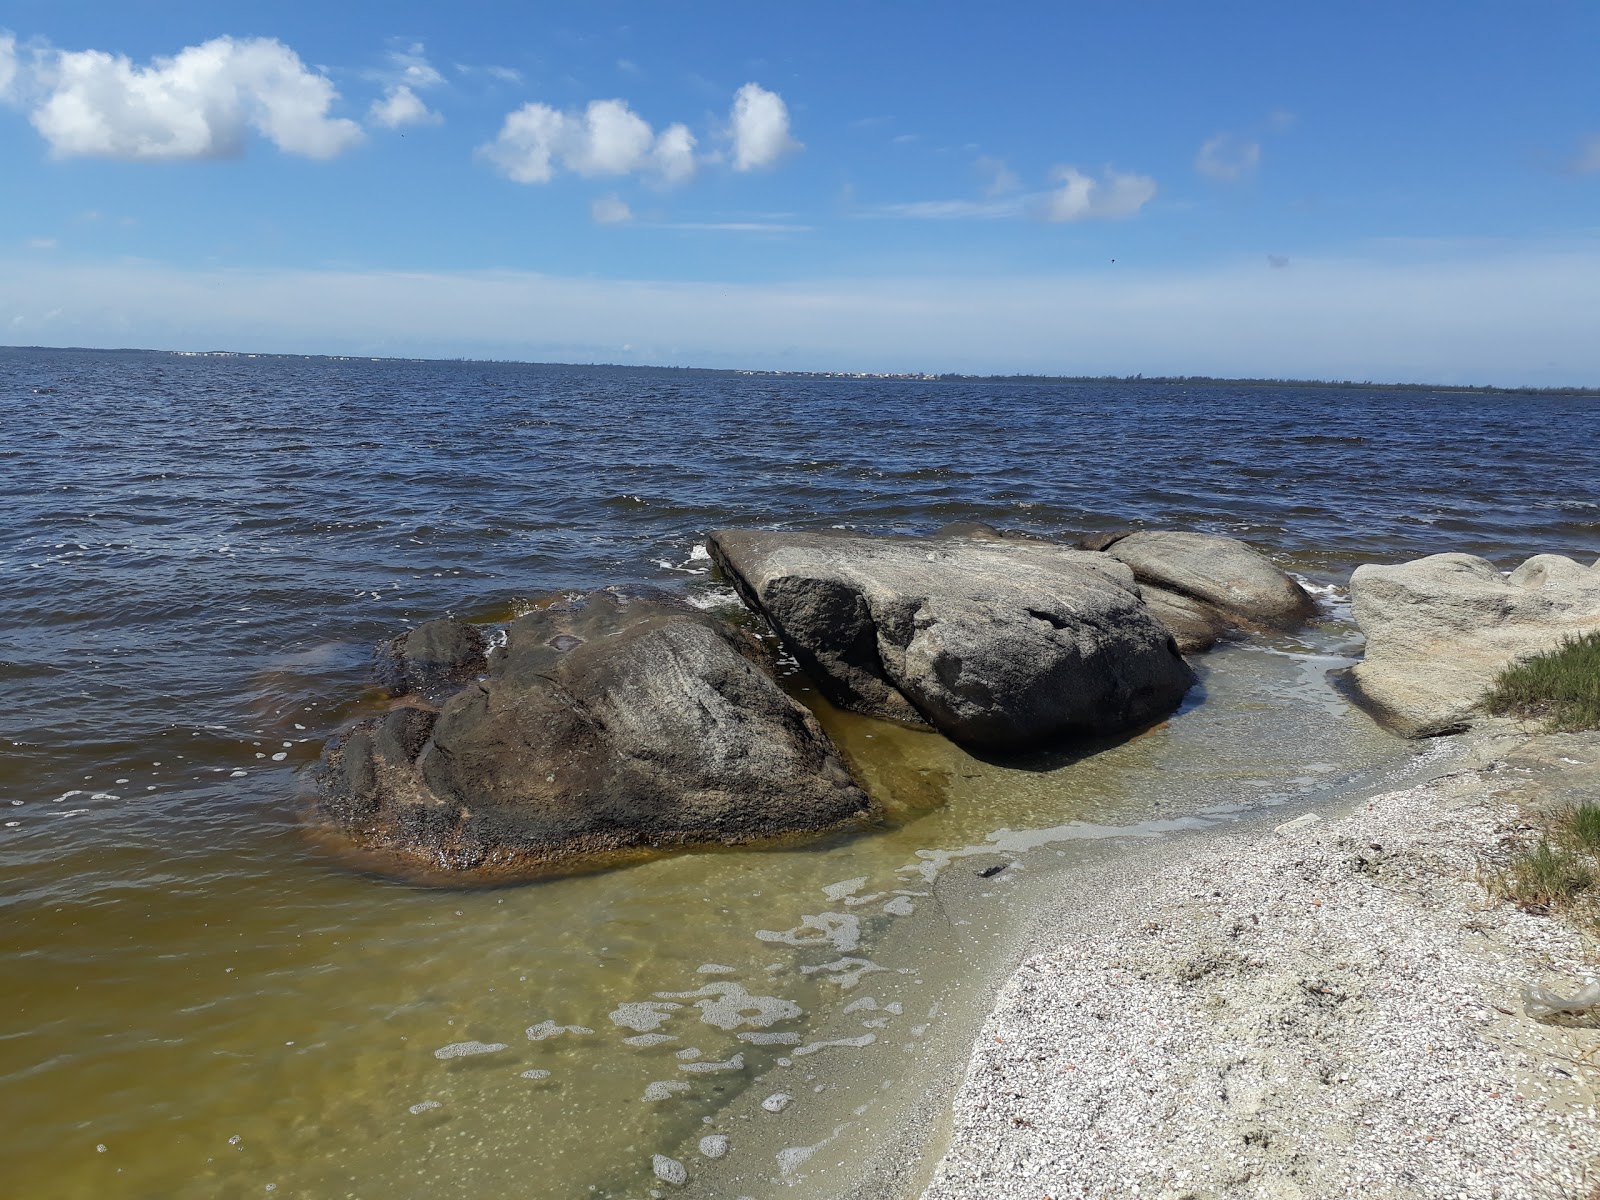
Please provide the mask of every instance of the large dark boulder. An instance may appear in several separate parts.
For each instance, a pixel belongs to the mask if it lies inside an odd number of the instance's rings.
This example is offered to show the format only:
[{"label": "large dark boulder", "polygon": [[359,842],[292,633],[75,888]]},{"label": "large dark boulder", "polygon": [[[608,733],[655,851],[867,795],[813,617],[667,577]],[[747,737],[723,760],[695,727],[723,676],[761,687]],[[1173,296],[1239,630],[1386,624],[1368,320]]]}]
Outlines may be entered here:
[{"label": "large dark boulder", "polygon": [[1053,746],[1075,737],[1128,731],[1166,715],[1176,707],[1194,679],[1172,640],[1141,600],[1129,569],[1109,557],[1040,541],[963,536],[911,538],[722,529],[708,536],[709,553],[747,605],[763,616],[828,698],[841,707],[888,718],[925,722],[961,744],[1009,752]]},{"label": "large dark boulder", "polygon": [[1095,533],[1079,541],[1082,548],[1103,552],[1130,567],[1148,605],[1171,631],[1185,652],[1205,650],[1231,628],[1291,630],[1313,615],[1316,605],[1297,581],[1243,541],[1218,535],[1165,531]]},{"label": "large dark boulder", "polygon": [[707,614],[669,595],[608,589],[533,611],[510,624],[505,645],[489,653],[486,674],[449,698],[438,712],[403,707],[364,722],[328,746],[319,770],[317,816],[323,828],[408,875],[493,879],[529,876],[635,856],[660,848],[773,841],[861,822],[872,808],[812,716],[761,670],[740,636]]}]

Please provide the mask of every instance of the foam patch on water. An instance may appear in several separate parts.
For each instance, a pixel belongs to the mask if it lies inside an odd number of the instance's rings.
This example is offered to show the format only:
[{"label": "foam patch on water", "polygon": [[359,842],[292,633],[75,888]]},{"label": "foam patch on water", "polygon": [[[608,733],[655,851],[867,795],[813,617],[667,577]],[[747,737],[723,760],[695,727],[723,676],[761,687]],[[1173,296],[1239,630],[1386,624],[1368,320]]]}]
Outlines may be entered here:
[{"label": "foam patch on water", "polygon": [[661,998],[682,999],[702,998],[696,1000],[696,1007],[701,1008],[704,1023],[728,1030],[744,1025],[765,1027],[803,1015],[803,1009],[792,1001],[781,997],[754,995],[737,983],[713,983],[695,991],[676,993],[657,993]]},{"label": "foam patch on water", "polygon": [[876,1042],[876,1034],[868,1033],[857,1037],[817,1041],[797,1048],[792,1052],[794,1057],[808,1056],[829,1048],[863,1048]]},{"label": "foam patch on water", "polygon": [[609,1014],[610,1019],[616,1026],[632,1029],[642,1033],[657,1029],[666,1022],[670,1013],[683,1007],[679,1004],[665,1001],[624,1002]]},{"label": "foam patch on water", "polygon": [[678,1070],[689,1073],[705,1074],[735,1071],[742,1071],[746,1065],[742,1054],[735,1053],[730,1059],[723,1061],[699,1061],[680,1063]]},{"label": "foam patch on water", "polygon": [[593,1034],[594,1030],[586,1027],[574,1025],[570,1026],[560,1026],[550,1019],[533,1026],[528,1027],[525,1032],[528,1039],[532,1041],[540,1041],[553,1037],[567,1034],[583,1036]]},{"label": "foam patch on water", "polygon": [[675,1036],[657,1033],[644,1033],[622,1039],[625,1044],[637,1047],[648,1047],[673,1042],[678,1040]]},{"label": "foam patch on water", "polygon": [[681,1186],[687,1183],[688,1177],[686,1168],[680,1161],[663,1155],[657,1154],[652,1157],[652,1170],[656,1177],[664,1182],[676,1186]]},{"label": "foam patch on water", "polygon": [[704,1157],[710,1159],[719,1159],[727,1154],[729,1147],[729,1138],[725,1135],[713,1134],[702,1137],[698,1142],[699,1153]]},{"label": "foam patch on water", "polygon": [[732,607],[736,608],[742,605],[736,592],[730,587],[719,585],[688,592],[683,597],[688,603],[703,610],[715,610]]},{"label": "foam patch on water", "polygon": [[782,943],[794,946],[828,945],[841,952],[848,952],[859,947],[861,936],[860,918],[850,914],[826,912],[815,915],[803,915],[800,924],[786,931],[756,930],[755,937],[761,941]]},{"label": "foam patch on water", "polygon": [[551,1077],[551,1071],[544,1069],[539,1069],[535,1068],[521,1072],[518,1077],[533,1080],[541,1080]]},{"label": "foam patch on water", "polygon": [[828,963],[816,965],[803,965],[800,969],[802,974],[808,975],[821,973],[827,980],[847,990],[857,986],[865,975],[889,970],[869,960],[857,957],[846,957]]},{"label": "foam patch on water", "polygon": [[416,1115],[442,1107],[441,1103],[435,1100],[428,1100],[410,1106],[408,1110],[411,1114]]},{"label": "foam patch on water", "polygon": [[509,1048],[505,1043],[485,1043],[474,1040],[449,1044],[434,1051],[434,1057],[443,1060],[481,1055],[499,1052]]},{"label": "foam patch on water", "polygon": [[646,1088],[642,1097],[643,1102],[657,1102],[671,1098],[675,1094],[689,1091],[691,1087],[690,1083],[674,1080],[650,1082]]}]

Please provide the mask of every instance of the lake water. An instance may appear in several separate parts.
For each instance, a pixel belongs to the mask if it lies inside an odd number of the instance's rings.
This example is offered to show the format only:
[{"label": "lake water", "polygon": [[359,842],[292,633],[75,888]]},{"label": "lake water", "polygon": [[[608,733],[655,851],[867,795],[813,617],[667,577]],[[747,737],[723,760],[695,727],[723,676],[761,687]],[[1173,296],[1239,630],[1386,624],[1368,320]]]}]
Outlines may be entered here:
[{"label": "lake water", "polygon": [[[788,378],[636,369],[0,350],[0,973],[0,1156],[8,1194],[32,1197],[364,1197],[643,1196],[681,1168],[702,1195],[828,1194],[830,1176],[946,1062],[925,1048],[970,1038],[985,975],[1004,962],[1035,896],[1091,857],[1265,811],[1290,811],[1405,770],[1413,752],[1343,704],[1325,677],[1358,646],[1339,588],[1355,564],[1469,549],[1508,567],[1531,553],[1600,554],[1600,406],[1593,400],[1328,389],[1057,385]],[[328,734],[380,701],[369,680],[373,644],[437,614],[504,621],[546,591],[640,581],[678,587],[708,606],[730,597],[706,572],[702,533],[723,524],[920,532],[971,518],[1058,535],[1138,524],[1246,537],[1314,585],[1325,619],[1298,636],[1225,648],[1199,661],[1203,685],[1170,723],[1087,757],[1002,765],[976,761],[938,738],[832,712],[792,678],[892,815],[890,829],[791,851],[682,854],[622,870],[497,891],[425,891],[352,874],[310,850],[296,823],[308,769]],[[700,1138],[729,1138],[726,1158],[704,1158]],[[776,1114],[758,1103],[777,1091],[794,1099]]]}]

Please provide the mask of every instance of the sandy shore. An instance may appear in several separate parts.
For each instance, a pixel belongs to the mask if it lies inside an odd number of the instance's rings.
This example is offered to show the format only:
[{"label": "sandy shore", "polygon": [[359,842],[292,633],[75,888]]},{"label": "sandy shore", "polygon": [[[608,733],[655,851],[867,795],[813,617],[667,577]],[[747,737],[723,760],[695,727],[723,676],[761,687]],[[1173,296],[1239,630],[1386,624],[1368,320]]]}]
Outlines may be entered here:
[{"label": "sandy shore", "polygon": [[923,1196],[928,1200],[974,1197],[1388,1197],[1582,1197],[1600,1195],[1600,1032],[1594,1019],[1539,1022],[1523,1014],[1521,987],[1535,981],[1568,993],[1597,968],[1596,943],[1557,919],[1527,914],[1485,892],[1480,873],[1521,834],[1526,813],[1580,796],[1600,800],[1600,734],[1534,738],[1502,733],[1479,736],[1463,769],[1417,787],[1364,800],[1355,810],[1275,833],[1210,837],[1174,846],[1150,873],[1149,863],[1066,898],[1048,950],[1028,957],[1001,990],[954,1100],[952,1133]]}]

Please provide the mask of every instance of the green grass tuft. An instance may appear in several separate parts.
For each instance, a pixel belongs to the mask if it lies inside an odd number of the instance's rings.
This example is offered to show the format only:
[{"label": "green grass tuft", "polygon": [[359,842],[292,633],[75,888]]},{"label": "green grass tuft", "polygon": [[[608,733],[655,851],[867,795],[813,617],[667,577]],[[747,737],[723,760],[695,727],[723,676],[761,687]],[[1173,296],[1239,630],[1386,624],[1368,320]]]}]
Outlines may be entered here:
[{"label": "green grass tuft", "polygon": [[1586,858],[1564,847],[1556,846],[1542,838],[1532,849],[1519,852],[1504,871],[1496,877],[1494,890],[1524,909],[1548,910],[1555,906],[1569,903],[1595,885],[1596,879],[1594,867]]},{"label": "green grass tuft", "polygon": [[1574,809],[1571,817],[1570,830],[1572,838],[1579,846],[1592,851],[1600,851],[1600,804],[1582,802]]},{"label": "green grass tuft", "polygon": [[1600,728],[1600,630],[1567,639],[1558,649],[1519,661],[1502,671],[1484,703],[1491,714],[1543,720],[1550,732],[1571,732]]}]

